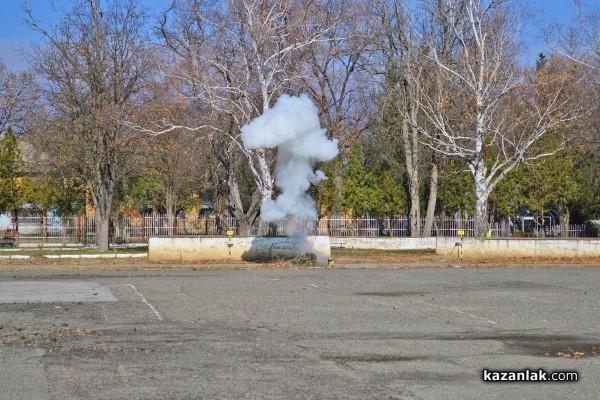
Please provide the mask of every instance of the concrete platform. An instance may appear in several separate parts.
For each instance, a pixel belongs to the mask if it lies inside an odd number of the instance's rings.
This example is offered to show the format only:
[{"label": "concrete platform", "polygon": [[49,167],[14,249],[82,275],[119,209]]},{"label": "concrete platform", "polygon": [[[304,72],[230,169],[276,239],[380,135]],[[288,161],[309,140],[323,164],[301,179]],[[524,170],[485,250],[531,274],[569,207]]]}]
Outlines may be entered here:
[{"label": "concrete platform", "polygon": [[183,237],[171,238],[153,237],[149,238],[149,251],[148,256],[151,261],[167,261],[171,260],[192,261],[214,260],[233,261],[262,261],[280,258],[293,258],[299,253],[307,252],[315,254],[319,263],[326,264],[328,259],[331,255],[331,244],[329,236],[285,237],[235,237],[231,238],[215,237]]},{"label": "concrete platform", "polygon": [[30,282],[23,281],[19,282],[0,282],[0,304],[5,303],[38,303],[61,302],[114,302],[118,300],[107,287],[93,282],[77,281]]}]

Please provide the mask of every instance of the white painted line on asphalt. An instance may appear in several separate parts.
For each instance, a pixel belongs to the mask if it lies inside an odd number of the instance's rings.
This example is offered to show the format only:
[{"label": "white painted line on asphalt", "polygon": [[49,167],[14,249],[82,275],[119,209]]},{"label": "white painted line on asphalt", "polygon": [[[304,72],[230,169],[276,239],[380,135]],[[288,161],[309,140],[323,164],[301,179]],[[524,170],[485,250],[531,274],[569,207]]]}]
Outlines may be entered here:
[{"label": "white painted line on asphalt", "polygon": [[159,321],[163,319],[159,312],[158,312],[152,304],[148,302],[144,295],[132,284],[119,284],[115,285],[106,285],[110,287],[117,286],[127,286],[131,287],[134,291],[142,300],[153,312],[157,317]]},{"label": "white painted line on asphalt", "polygon": [[517,295],[533,300],[536,300],[542,302],[553,304],[560,303],[557,301],[552,301],[539,298],[525,295],[523,294],[517,293]]},{"label": "white painted line on asphalt", "polygon": [[418,300],[410,299],[405,299],[408,301],[426,305],[428,306],[450,311],[471,317],[480,320],[484,321],[491,324],[498,325],[498,323],[494,321],[485,318],[472,314],[467,313],[459,310],[434,304]]},{"label": "white painted line on asphalt", "polygon": [[[480,320],[484,321],[491,324],[498,325],[498,323],[494,321],[475,315],[463,312],[463,311],[441,306],[434,304],[418,300],[409,299],[405,299],[405,300],[422,304],[427,305],[433,307],[451,311],[474,318]],[[397,307],[397,305],[387,303],[382,301],[378,301],[369,299],[370,302],[386,306],[390,306]]]},{"label": "white painted line on asphalt", "polygon": [[559,301],[553,301],[542,299],[538,297],[535,297],[524,294],[519,293],[507,292],[489,292],[487,293],[491,295],[508,296],[506,297],[518,296],[524,299],[525,300],[533,300],[545,303],[554,304],[559,303]]}]

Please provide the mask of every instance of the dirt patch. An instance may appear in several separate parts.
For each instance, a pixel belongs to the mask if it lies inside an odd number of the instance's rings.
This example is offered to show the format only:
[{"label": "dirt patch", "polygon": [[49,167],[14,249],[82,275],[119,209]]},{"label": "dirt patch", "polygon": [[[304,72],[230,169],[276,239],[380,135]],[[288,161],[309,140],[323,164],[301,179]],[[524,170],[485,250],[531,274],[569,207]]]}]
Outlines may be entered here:
[{"label": "dirt patch", "polygon": [[537,333],[505,332],[507,333],[486,334],[482,335],[476,334],[462,334],[458,336],[441,337],[445,340],[467,340],[484,341],[489,340],[498,341],[502,343],[513,352],[517,354],[526,354],[534,356],[561,358],[571,358],[596,357],[600,356],[600,340],[588,337],[572,335],[564,335]]},{"label": "dirt patch", "polygon": [[536,356],[540,356],[556,358],[579,358],[598,357],[600,354],[600,341],[591,341],[585,338],[555,338],[542,335],[538,337],[524,337],[517,340],[506,339],[502,340],[507,347],[515,350],[520,353],[524,353]]},{"label": "dirt patch", "polygon": [[94,335],[93,331],[77,328],[61,327],[50,330],[43,330],[30,327],[3,327],[0,331],[0,343],[14,347],[36,347],[40,346],[47,347],[56,347],[62,341],[71,339],[75,337],[84,337]]},{"label": "dirt patch", "polygon": [[459,259],[456,254],[446,254],[448,255],[437,254],[432,250],[415,250],[411,251],[379,250],[337,249],[332,249],[332,257],[337,264],[379,264],[383,265],[394,264],[401,266],[422,265],[444,267],[476,268],[490,266],[525,265],[595,265],[600,266],[600,258],[596,257],[592,258],[574,257],[543,257],[495,258]]}]

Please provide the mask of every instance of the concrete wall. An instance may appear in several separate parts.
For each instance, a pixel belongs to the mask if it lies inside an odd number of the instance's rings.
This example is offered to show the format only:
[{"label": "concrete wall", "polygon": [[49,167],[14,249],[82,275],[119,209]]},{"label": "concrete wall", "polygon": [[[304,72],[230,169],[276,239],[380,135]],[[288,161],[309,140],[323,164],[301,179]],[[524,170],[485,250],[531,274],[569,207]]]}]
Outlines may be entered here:
[{"label": "concrete wall", "polygon": [[[600,257],[600,239],[583,238],[575,239],[546,238],[542,239],[526,238],[463,238],[463,257],[468,258],[495,257]],[[437,238],[436,254],[445,254],[458,253],[455,244],[461,240],[458,238]]]},{"label": "concrete wall", "polygon": [[309,252],[317,255],[319,262],[326,263],[330,255],[330,238],[326,236],[310,236],[305,238],[285,237],[234,237],[230,239],[221,237],[160,238],[153,237],[149,238],[149,259],[158,261],[169,260],[199,261],[206,260],[238,261],[242,260],[255,261],[279,257],[292,258],[301,252]]},{"label": "concrete wall", "polygon": [[352,249],[367,249],[390,250],[435,250],[436,246],[436,237],[424,238],[415,238],[405,237],[401,238],[391,237],[380,238],[350,237],[344,238],[336,237],[331,239],[331,246]]}]

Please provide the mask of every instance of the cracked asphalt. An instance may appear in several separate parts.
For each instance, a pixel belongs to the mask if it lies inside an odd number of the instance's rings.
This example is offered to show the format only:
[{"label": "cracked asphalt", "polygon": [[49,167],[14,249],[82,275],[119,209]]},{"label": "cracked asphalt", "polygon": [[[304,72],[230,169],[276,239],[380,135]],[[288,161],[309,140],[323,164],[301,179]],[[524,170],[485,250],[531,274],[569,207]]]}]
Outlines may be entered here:
[{"label": "cracked asphalt", "polygon": [[[600,388],[600,269],[593,267],[528,267],[518,268],[447,268],[351,270],[338,269],[179,271],[0,271],[0,288],[13,287],[0,295],[0,399],[441,399],[561,399],[565,398],[598,399]],[[567,383],[483,383],[482,369],[503,370],[543,369],[549,371],[577,371],[580,381]]]}]

